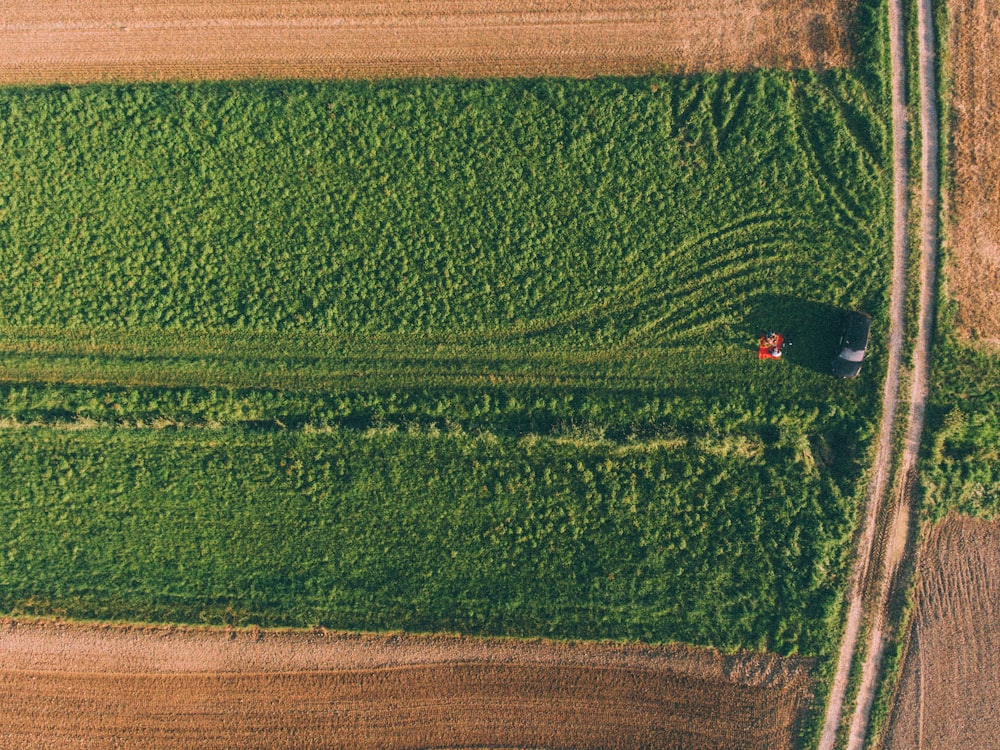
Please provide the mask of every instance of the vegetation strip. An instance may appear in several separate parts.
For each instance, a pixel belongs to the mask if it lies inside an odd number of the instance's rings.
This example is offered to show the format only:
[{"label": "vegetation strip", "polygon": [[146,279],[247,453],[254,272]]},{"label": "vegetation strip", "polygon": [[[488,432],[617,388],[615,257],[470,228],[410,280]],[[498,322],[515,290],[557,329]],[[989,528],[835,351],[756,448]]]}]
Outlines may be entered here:
[{"label": "vegetation strip", "polygon": [[[551,441],[341,431],[325,434],[92,430],[77,432],[35,430],[0,433],[0,450],[10,478],[1,500],[5,545],[0,603],[3,611],[97,619],[430,630],[715,643],[729,650],[748,643],[777,652],[815,651],[826,636],[825,623],[807,614],[829,606],[829,585],[816,572],[837,566],[840,540],[808,530],[843,527],[843,509],[825,506],[807,465],[789,458],[791,447],[749,455],[703,452],[692,467],[689,452],[654,445],[634,451]],[[767,492],[779,480],[795,488],[794,494]]]}]

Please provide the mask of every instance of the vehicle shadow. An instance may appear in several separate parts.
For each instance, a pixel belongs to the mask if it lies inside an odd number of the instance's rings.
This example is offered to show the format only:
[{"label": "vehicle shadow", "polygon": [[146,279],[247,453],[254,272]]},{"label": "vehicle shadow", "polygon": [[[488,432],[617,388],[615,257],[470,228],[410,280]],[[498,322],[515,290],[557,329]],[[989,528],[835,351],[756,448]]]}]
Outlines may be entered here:
[{"label": "vehicle shadow", "polygon": [[767,331],[776,331],[785,335],[786,343],[783,359],[795,365],[823,374],[829,374],[831,363],[839,338],[844,312],[836,306],[789,295],[764,293],[751,297],[746,308],[742,328],[752,340],[752,349],[756,351],[758,338]]}]

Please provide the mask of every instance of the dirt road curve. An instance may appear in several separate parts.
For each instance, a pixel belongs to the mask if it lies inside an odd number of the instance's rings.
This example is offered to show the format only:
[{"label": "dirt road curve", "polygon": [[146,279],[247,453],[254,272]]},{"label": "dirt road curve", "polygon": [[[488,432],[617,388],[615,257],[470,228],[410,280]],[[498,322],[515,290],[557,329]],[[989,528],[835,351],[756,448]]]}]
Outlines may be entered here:
[{"label": "dirt road curve", "polygon": [[938,240],[939,181],[938,172],[939,128],[936,97],[934,34],[930,0],[918,2],[918,49],[919,65],[921,169],[920,208],[920,274],[918,328],[912,359],[905,439],[894,495],[889,496],[885,482],[895,421],[904,316],[907,212],[909,176],[906,153],[906,114],[903,97],[905,65],[901,0],[889,0],[892,69],[894,189],[894,269],[891,296],[891,329],[889,363],[883,403],[883,421],[852,585],[849,592],[849,614],[819,750],[832,750],[842,721],[842,711],[851,663],[855,656],[863,614],[870,616],[870,627],[858,692],[847,741],[847,750],[861,750],[865,745],[885,644],[886,612],[899,567],[906,553],[919,447],[923,430],[930,369],[929,357],[934,313],[934,294]]},{"label": "dirt road curve", "polygon": [[373,78],[391,76],[576,76],[762,67],[831,67],[849,64],[847,20],[852,0],[466,0],[301,0],[297,2],[260,0],[45,0],[8,0],[0,4],[0,82],[19,83],[226,78]]},{"label": "dirt road curve", "polygon": [[848,614],[818,750],[833,750],[841,723],[851,665],[856,653],[866,603],[865,590],[874,558],[878,555],[877,539],[880,535],[879,520],[888,489],[891,467],[891,454],[899,387],[905,314],[908,202],[908,187],[909,183],[906,124],[904,31],[900,0],[889,0],[889,23],[892,87],[893,233],[892,247],[893,269],[890,293],[890,304],[887,371],[883,389],[882,418],[876,445],[876,454],[868,489],[852,577],[848,590]]},{"label": "dirt road curve", "polygon": [[921,546],[918,560],[915,608],[901,680],[884,749],[889,750],[924,750],[930,748],[981,750],[995,747],[1000,733],[1000,709],[995,698],[1000,694],[1000,523],[953,516],[937,524]]},{"label": "dirt road curve", "polygon": [[758,656],[728,657],[696,649],[483,640],[442,636],[433,637],[214,631],[39,625],[7,622],[0,630],[0,745],[4,748],[126,747],[133,748],[305,748],[484,747],[633,748],[659,746],[711,748],[789,748],[810,696],[809,661]]}]

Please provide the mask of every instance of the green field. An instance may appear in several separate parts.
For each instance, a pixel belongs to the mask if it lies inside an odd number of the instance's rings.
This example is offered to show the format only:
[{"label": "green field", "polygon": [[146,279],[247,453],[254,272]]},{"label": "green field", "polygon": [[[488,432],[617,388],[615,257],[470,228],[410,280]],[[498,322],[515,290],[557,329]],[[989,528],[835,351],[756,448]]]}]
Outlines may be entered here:
[{"label": "green field", "polygon": [[[633,79],[118,86],[0,90],[0,419],[0,449],[8,474],[0,493],[0,583],[3,610],[89,617],[634,638],[817,653],[836,631],[838,599],[878,402],[888,259],[888,174],[884,95],[863,70]],[[862,308],[876,315],[876,338],[864,378],[845,384],[825,375],[842,309]],[[796,344],[780,364],[755,360],[756,335],[770,327],[795,332]]]}]

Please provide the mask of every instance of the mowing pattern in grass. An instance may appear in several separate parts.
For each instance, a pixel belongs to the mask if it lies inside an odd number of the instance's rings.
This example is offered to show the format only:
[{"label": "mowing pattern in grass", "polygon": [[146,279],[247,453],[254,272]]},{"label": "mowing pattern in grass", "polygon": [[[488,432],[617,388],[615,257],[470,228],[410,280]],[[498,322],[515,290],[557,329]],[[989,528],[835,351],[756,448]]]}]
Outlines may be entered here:
[{"label": "mowing pattern in grass", "polygon": [[[3,609],[94,616],[434,629],[574,636],[620,636],[815,651],[824,643],[844,570],[841,555],[853,524],[853,500],[877,402],[881,347],[876,336],[867,377],[843,384],[825,376],[842,307],[883,311],[887,224],[882,96],[849,72],[626,80],[92,87],[3,90],[0,105],[0,412],[7,426],[97,424],[96,431],[11,430],[0,441],[15,476],[7,486]],[[782,363],[757,363],[754,336],[769,327],[795,330],[797,342]],[[214,432],[113,429],[148,426],[227,426]]]},{"label": "mowing pattern in grass", "polygon": [[538,338],[556,344],[648,345],[743,337],[743,313],[756,295],[773,292],[845,305],[878,302],[881,287],[869,264],[885,229],[871,218],[882,197],[883,139],[864,106],[868,92],[847,75],[781,77],[757,73],[746,77],[579,82],[147,87],[7,90],[0,99],[0,222],[3,326],[288,330],[346,333],[469,333]]}]

